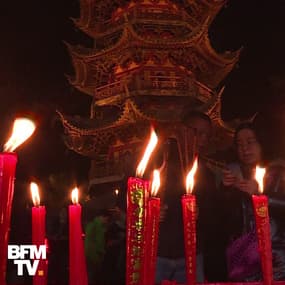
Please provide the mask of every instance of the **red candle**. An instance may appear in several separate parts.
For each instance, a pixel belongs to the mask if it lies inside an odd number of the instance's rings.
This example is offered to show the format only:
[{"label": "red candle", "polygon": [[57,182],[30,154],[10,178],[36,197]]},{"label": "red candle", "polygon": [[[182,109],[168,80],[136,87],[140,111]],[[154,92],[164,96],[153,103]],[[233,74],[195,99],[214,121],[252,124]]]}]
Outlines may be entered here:
[{"label": "red candle", "polygon": [[[35,206],[32,209],[32,241],[33,245],[37,245],[37,247],[41,246],[45,246],[45,240],[46,236],[45,231],[45,223],[46,211],[45,206],[40,206],[40,198],[37,184],[32,182],[30,185],[30,190],[31,188],[33,202]],[[36,273],[33,278],[33,285],[43,285],[47,284],[47,263],[46,256],[42,256],[39,262]],[[45,253],[46,255],[46,250]]]},{"label": "red candle", "polygon": [[15,153],[0,153],[0,284],[6,284],[6,273],[7,253],[10,224],[11,210],[13,197],[14,187],[15,172],[17,160],[17,157]]},{"label": "red candle", "polygon": [[8,242],[10,225],[11,211],[14,190],[14,186],[15,172],[17,160],[17,155],[12,152],[21,144],[31,136],[35,129],[35,126],[33,122],[27,119],[21,118],[23,119],[16,119],[14,122],[12,134],[8,140],[5,144],[4,149],[5,153],[0,153],[0,284],[6,285],[6,276],[7,254]]},{"label": "red candle", "polygon": [[191,194],[194,187],[194,176],[198,166],[198,160],[196,157],[192,168],[189,172],[186,179],[186,194],[182,198],[181,202],[182,202],[183,221],[184,229],[184,237],[185,253],[186,273],[187,285],[195,284],[196,280],[196,200],[195,196]]},{"label": "red candle", "polygon": [[85,258],[83,241],[82,237],[81,214],[81,207],[78,203],[78,190],[76,187],[72,192],[72,201],[74,204],[69,206],[69,285],[88,285],[88,280],[86,266],[86,262]]},{"label": "red candle", "polygon": [[155,197],[160,186],[160,174],[158,170],[154,170],[151,191],[152,196],[148,200],[146,223],[146,240],[145,249],[147,254],[145,254],[144,267],[144,285],[151,285],[155,284],[155,277],[156,265],[158,242],[159,223],[160,215],[160,199]]},{"label": "red candle", "polygon": [[146,201],[148,194],[149,182],[139,178],[130,177],[128,180],[127,203],[127,244],[126,275],[126,285],[143,284],[143,261],[145,249],[145,230],[146,220]]},{"label": "red candle", "polygon": [[[127,200],[127,223],[126,268],[126,285],[143,284],[145,275],[144,272],[144,268],[145,241],[146,219],[147,205],[146,201],[149,194],[149,182],[140,178],[135,177],[131,177],[128,179]],[[136,176],[142,177],[146,168],[149,159],[158,141],[157,137],[153,129],[152,131],[149,142],[145,151],[142,159],[137,167]]]},{"label": "red candle", "polygon": [[[264,284],[268,285],[272,283],[273,279],[272,266],[272,251],[271,244],[270,227],[268,209],[268,200],[267,196],[263,195],[253,195],[252,198],[255,217],[256,223],[256,228],[258,240],[259,250],[261,258],[262,269],[263,275]],[[263,191],[263,178],[265,173],[265,169],[259,168],[257,165],[256,170],[256,179],[258,183],[259,187],[259,192],[262,193]]]}]

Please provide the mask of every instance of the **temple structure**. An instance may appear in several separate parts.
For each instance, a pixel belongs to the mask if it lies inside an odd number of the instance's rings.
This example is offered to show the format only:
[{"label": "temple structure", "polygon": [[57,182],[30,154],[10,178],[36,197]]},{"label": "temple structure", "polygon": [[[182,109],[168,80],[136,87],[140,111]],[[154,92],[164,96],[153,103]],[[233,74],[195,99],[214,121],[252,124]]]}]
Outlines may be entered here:
[{"label": "temple structure", "polygon": [[91,183],[105,182],[118,179],[123,172],[126,153],[135,164],[146,142],[152,122],[155,126],[161,138],[173,137],[177,139],[182,155],[185,151],[183,128],[181,121],[184,114],[190,110],[199,110],[208,114],[213,120],[216,133],[214,147],[224,145],[229,135],[229,127],[221,119],[221,96],[223,89],[221,83],[234,66],[238,60],[240,51],[219,54],[212,48],[208,35],[209,26],[226,1],[218,0],[80,0],[80,18],[74,20],[75,25],[94,40],[93,48],[67,45],[72,59],[75,75],[69,78],[71,84],[92,98],[90,118],[72,117],[59,112],[65,131],[65,141],[68,147],[78,153],[92,158],[90,176]]}]

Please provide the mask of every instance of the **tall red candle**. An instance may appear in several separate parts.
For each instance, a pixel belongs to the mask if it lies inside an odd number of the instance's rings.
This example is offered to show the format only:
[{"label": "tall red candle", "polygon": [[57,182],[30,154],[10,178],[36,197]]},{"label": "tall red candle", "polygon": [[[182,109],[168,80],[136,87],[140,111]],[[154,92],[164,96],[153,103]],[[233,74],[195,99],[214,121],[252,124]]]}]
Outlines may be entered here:
[{"label": "tall red candle", "polygon": [[144,257],[144,285],[151,285],[155,284],[156,261],[157,259],[158,237],[159,228],[160,210],[160,198],[154,197],[157,193],[160,183],[159,170],[154,170],[152,183],[151,192],[152,197],[149,198],[147,202],[148,206],[147,206],[146,229],[146,240],[145,249],[146,253]]},{"label": "tall red candle", "polygon": [[74,204],[69,206],[69,285],[88,285],[88,280],[86,266],[86,262],[85,258],[83,241],[82,237],[81,214],[81,207],[78,203],[78,190],[76,187],[72,192],[72,200]]},{"label": "tall red candle", "polygon": [[[145,276],[144,271],[145,266],[144,265],[145,244],[146,224],[147,203],[146,203],[149,193],[149,181],[135,177],[131,177],[128,179],[127,198],[127,223],[126,256],[126,285],[132,285],[143,284]],[[149,142],[142,158],[137,168],[136,176],[142,177],[143,175],[150,157],[158,141],[157,137],[153,129],[152,131]]]},{"label": "tall red candle", "polygon": [[127,203],[127,229],[126,268],[126,284],[128,285],[143,284],[143,263],[145,248],[145,238],[146,216],[146,201],[148,194],[149,182],[145,180],[138,178],[130,177],[128,180]]},{"label": "tall red candle", "polygon": [[[256,228],[258,240],[259,249],[261,260],[264,284],[268,285],[272,284],[273,280],[272,259],[272,252],[270,230],[270,226],[268,210],[268,198],[264,195],[253,195],[252,198],[256,224]],[[259,190],[262,194],[263,190],[263,178],[265,173],[265,169],[259,168],[257,165],[256,170],[256,179],[259,185]]]},{"label": "tall red candle", "polygon": [[0,153],[0,284],[6,285],[6,277],[7,255],[8,241],[10,225],[11,211],[14,189],[15,170],[16,168],[17,158],[16,154],[12,152],[32,135],[35,129],[35,125],[32,121],[25,118],[19,118],[14,121],[12,134],[4,146],[5,153]]},{"label": "tall red candle", "polygon": [[7,255],[8,242],[10,226],[11,210],[14,190],[14,186],[15,172],[17,160],[17,155],[14,153],[0,153],[0,284],[6,284],[6,277]]},{"label": "tall red candle", "polygon": [[182,198],[183,223],[184,227],[184,240],[185,248],[186,270],[187,285],[195,284],[196,278],[196,199],[194,195],[190,194],[185,194]]},{"label": "tall red candle", "polygon": [[187,175],[186,180],[186,188],[187,194],[183,195],[181,202],[182,202],[183,223],[184,227],[184,237],[185,253],[186,273],[187,285],[191,285],[195,284],[196,280],[196,200],[195,196],[190,193],[194,187],[194,176],[196,172],[198,165],[198,159],[196,158],[193,164],[192,168]]},{"label": "tall red candle", "polygon": [[[41,246],[45,246],[45,241],[46,237],[45,226],[46,211],[45,206],[40,206],[40,199],[38,191],[38,185],[32,182],[30,186],[32,194],[33,199],[34,207],[32,207],[32,241],[33,245],[37,245],[37,247]],[[47,285],[47,261],[46,256],[40,258],[36,273],[33,278],[33,285]]]}]

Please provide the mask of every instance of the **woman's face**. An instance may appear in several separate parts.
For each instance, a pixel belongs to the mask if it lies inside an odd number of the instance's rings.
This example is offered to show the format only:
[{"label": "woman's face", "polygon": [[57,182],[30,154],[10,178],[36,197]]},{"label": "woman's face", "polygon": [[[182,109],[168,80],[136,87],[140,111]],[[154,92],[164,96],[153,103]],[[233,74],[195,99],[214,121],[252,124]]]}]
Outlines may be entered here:
[{"label": "woman's face", "polygon": [[250,129],[243,129],[238,132],[236,142],[237,146],[237,150],[238,156],[241,162],[246,165],[256,165],[261,159],[261,151],[262,153],[261,147],[259,143],[256,138],[255,133]]}]

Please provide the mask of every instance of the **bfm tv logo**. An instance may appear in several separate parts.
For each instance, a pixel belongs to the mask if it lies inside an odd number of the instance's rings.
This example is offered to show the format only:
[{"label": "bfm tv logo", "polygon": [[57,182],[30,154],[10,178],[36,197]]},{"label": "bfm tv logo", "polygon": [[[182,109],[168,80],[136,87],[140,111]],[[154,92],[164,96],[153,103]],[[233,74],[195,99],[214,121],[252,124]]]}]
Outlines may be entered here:
[{"label": "bfm tv logo", "polygon": [[[46,245],[41,245],[37,247],[36,245],[8,245],[8,259],[10,260],[14,260],[14,264],[17,265],[17,274],[20,276],[24,275],[23,274],[23,269],[26,267],[29,276],[33,276],[36,274],[40,260],[45,260],[46,258]],[[38,272],[39,277],[40,276],[44,276],[44,272],[42,270]],[[29,259],[25,259],[26,257],[27,255]]]}]

